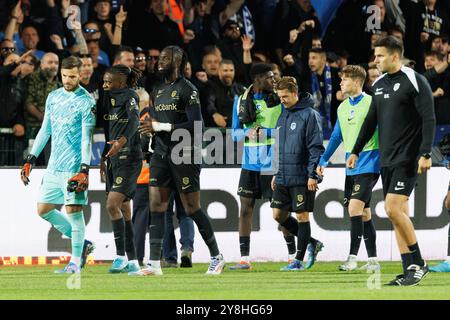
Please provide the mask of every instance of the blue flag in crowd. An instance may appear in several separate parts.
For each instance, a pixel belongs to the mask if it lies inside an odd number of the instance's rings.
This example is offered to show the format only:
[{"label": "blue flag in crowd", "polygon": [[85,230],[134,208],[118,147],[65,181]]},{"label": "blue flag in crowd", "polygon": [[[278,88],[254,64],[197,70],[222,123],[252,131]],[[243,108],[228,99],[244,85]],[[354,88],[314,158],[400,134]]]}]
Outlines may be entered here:
[{"label": "blue flag in crowd", "polygon": [[311,0],[312,5],[317,14],[318,18],[320,22],[322,31],[321,38],[323,38],[325,34],[327,28],[332,19],[333,19],[338,8],[341,4],[343,0]]}]

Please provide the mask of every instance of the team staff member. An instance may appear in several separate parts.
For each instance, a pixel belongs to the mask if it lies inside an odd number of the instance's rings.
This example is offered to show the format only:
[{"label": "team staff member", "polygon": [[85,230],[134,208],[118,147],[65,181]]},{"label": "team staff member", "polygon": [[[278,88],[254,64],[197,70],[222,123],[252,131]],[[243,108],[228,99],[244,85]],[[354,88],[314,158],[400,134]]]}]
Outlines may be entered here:
[{"label": "team staff member", "polygon": [[425,172],[431,168],[431,149],[435,131],[435,123],[434,102],[430,86],[424,77],[408,67],[402,66],[401,60],[403,56],[403,44],[395,37],[390,36],[382,38],[375,43],[375,62],[384,74],[373,83],[373,103],[370,108],[352,152],[347,162],[348,168],[355,168],[358,159],[358,155],[373,135],[378,125],[380,153],[380,160],[381,174],[385,199],[385,209],[394,227],[398,245],[402,259],[404,273],[392,280],[388,285],[401,286],[412,286],[417,284],[428,274],[428,266],[421,256],[414,228],[408,214],[408,203],[409,197],[416,184],[417,175]]},{"label": "team staff member", "polygon": [[107,209],[112,223],[117,255],[109,269],[109,273],[136,272],[140,270],[136,255],[133,227],[131,219],[131,209],[130,200],[134,197],[136,190],[136,182],[141,170],[143,157],[141,147],[140,135],[138,131],[139,121],[139,98],[133,89],[140,76],[139,70],[122,65],[115,65],[105,73],[103,87],[105,91],[104,101],[106,105],[108,124],[108,140],[109,149],[105,157],[110,160],[107,170]]},{"label": "team staff member", "polygon": [[[152,114],[153,119],[142,122],[141,133],[155,133],[154,137],[155,141],[154,150],[150,165],[150,208],[151,212],[150,249],[150,260],[147,268],[135,273],[135,275],[162,275],[160,260],[165,227],[165,219],[164,214],[167,209],[171,192],[174,188],[179,192],[185,211],[195,222],[203,239],[208,247],[211,255],[211,260],[207,274],[216,275],[221,273],[225,264],[222,254],[220,254],[211,223],[207,216],[200,207],[200,164],[194,163],[195,159],[201,160],[200,150],[201,146],[195,145],[194,133],[194,123],[202,124],[201,111],[198,90],[186,79],[182,75],[187,59],[186,55],[182,49],[176,46],[167,46],[161,53],[158,63],[158,72],[162,74],[164,82],[156,86],[153,93]],[[178,145],[187,141],[172,141],[172,131],[178,129],[187,129],[191,135],[189,145],[178,152],[173,149]],[[180,165],[177,160],[184,160]]]},{"label": "team staff member", "polygon": [[280,270],[285,271],[298,271],[307,268],[302,264],[311,236],[311,231],[309,219],[309,212],[313,212],[316,191],[318,190],[318,182],[319,178],[315,172],[324,149],[320,114],[314,108],[314,102],[312,96],[308,93],[302,93],[299,97],[297,81],[292,77],[282,77],[277,86],[277,93],[285,108],[277,123],[279,130],[279,168],[272,180],[273,195],[271,204],[274,219],[282,225],[286,222],[290,212],[295,212],[298,220],[297,251],[295,259],[285,267]]},{"label": "team staff member", "polygon": [[[379,161],[378,132],[375,132],[360,154],[360,159],[355,169],[346,169],[346,174],[344,198],[344,206],[348,207],[351,223],[350,236],[351,234],[350,251],[347,261],[338,268],[342,271],[351,271],[357,268],[357,256],[362,238],[364,237],[369,262],[363,268],[374,271],[380,269],[376,252],[376,232],[372,222],[370,204],[373,188],[379,179]],[[339,106],[337,112],[337,120],[328,145],[325,152],[321,158],[317,172],[323,176],[323,168],[327,166],[329,159],[343,141],[347,158],[350,154],[372,101],[372,97],[361,91],[366,77],[366,72],[361,66],[353,65],[348,65],[341,72],[341,92],[348,96]]]}]

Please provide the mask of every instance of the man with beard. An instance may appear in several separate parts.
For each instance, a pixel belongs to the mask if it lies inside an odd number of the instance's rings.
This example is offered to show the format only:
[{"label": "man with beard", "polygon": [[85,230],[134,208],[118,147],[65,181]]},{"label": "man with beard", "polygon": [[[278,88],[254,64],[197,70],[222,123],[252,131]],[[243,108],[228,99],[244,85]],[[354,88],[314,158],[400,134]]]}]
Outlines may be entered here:
[{"label": "man with beard", "polygon": [[[225,264],[224,259],[218,248],[212,225],[206,213],[200,207],[200,166],[197,161],[201,159],[201,145],[195,145],[194,130],[194,124],[202,126],[202,120],[198,90],[187,80],[182,75],[186,65],[187,57],[183,50],[177,46],[170,46],[163,49],[158,62],[158,70],[164,78],[164,82],[158,85],[153,92],[151,114],[153,119],[145,120],[141,126],[141,133],[155,133],[154,137],[155,141],[154,150],[150,165],[150,209],[151,213],[150,248],[150,259],[148,267],[134,274],[139,275],[162,275],[160,261],[164,232],[165,217],[171,192],[175,189],[179,192],[181,200],[186,212],[194,221],[202,237],[209,249],[211,257],[210,265],[206,274],[211,275],[221,274]],[[178,129],[184,129],[177,132],[189,130],[190,138],[182,137],[177,139],[172,133]],[[182,143],[184,147],[182,152],[179,148]],[[187,139],[190,146],[184,145]]]},{"label": "man with beard", "polygon": [[[49,163],[39,188],[38,212],[39,216],[50,223],[53,227],[71,240],[72,248],[72,256],[68,265],[63,269],[54,272],[59,274],[72,273],[80,273],[86,261],[87,256],[93,249],[93,244],[85,239],[85,222],[82,207],[88,203],[87,193],[89,181],[88,176],[92,150],[92,137],[95,124],[95,101],[86,90],[79,85],[81,62],[79,58],[72,56],[63,60],[61,67],[61,75],[64,87],[53,91],[47,97],[45,114],[42,125],[32,149],[25,160],[21,172],[21,179],[25,186],[30,182],[29,177],[37,156],[41,153],[48,140],[52,135],[52,151]],[[58,205],[65,205],[67,215],[60,212],[56,207]]]},{"label": "man with beard", "polygon": [[220,64],[218,72],[218,78],[209,79],[209,91],[207,109],[210,116],[214,121],[216,126],[223,128],[231,128],[233,106],[234,98],[240,95],[244,92],[245,88],[244,86],[234,81],[235,71],[233,62],[230,60],[223,60]]},{"label": "man with beard", "polygon": [[[35,139],[44,118],[45,108],[45,104],[48,94],[61,86],[60,82],[58,80],[57,75],[59,67],[59,59],[57,55],[53,53],[47,53],[42,57],[40,68],[31,75],[28,80],[28,93],[25,110],[25,116],[27,131],[26,140]],[[50,153],[50,142],[45,148],[43,153],[37,158],[36,165],[45,165],[49,159]]]}]

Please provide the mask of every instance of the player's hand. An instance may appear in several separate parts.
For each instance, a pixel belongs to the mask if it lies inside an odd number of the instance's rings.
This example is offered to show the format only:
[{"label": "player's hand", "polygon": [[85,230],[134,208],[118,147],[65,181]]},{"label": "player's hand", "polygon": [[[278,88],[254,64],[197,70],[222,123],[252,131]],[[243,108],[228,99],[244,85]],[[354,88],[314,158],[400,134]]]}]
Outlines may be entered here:
[{"label": "player's hand", "polygon": [[420,157],[418,164],[418,174],[420,174],[424,173],[431,168],[432,162],[431,158],[427,159],[424,157]]},{"label": "player's hand", "polygon": [[106,159],[105,157],[101,157],[100,164],[100,172],[101,182],[105,182],[106,180]]},{"label": "player's hand", "polygon": [[123,10],[123,5],[121,5],[119,10],[115,17],[116,22],[117,23],[115,24],[120,26],[126,21],[127,17],[127,12]]},{"label": "player's hand", "polygon": [[274,175],[271,181],[271,187],[272,191],[275,191],[276,185],[275,181],[276,179],[275,175]]},{"label": "player's hand", "polygon": [[307,187],[308,185],[308,190],[310,191],[314,191],[314,192],[318,190],[319,190],[318,183],[316,179],[310,178],[308,180]]},{"label": "player's hand", "polygon": [[226,123],[227,117],[224,116],[217,112],[213,114],[213,119],[216,124],[220,127],[224,128],[226,127]]},{"label": "player's hand", "polygon": [[155,132],[153,127],[152,124],[152,120],[151,118],[147,116],[142,120],[140,120],[140,125],[138,129],[141,134],[152,134]]},{"label": "player's hand", "polygon": [[88,178],[88,174],[84,172],[79,172],[78,174],[68,180],[68,184],[71,185],[73,185],[72,184],[76,186],[75,192],[78,193],[86,191],[88,188],[89,181]]},{"label": "player's hand", "polygon": [[316,171],[317,174],[322,177],[324,176],[324,167],[322,166],[317,166]]},{"label": "player's hand", "polygon": [[254,44],[252,37],[247,35],[243,35],[241,38],[242,43],[243,51],[249,51],[253,48]]},{"label": "player's hand", "polygon": [[30,182],[29,177],[30,173],[35,162],[36,158],[34,155],[28,155],[24,161],[23,168],[22,166],[21,173],[21,179],[25,186]]},{"label": "player's hand", "polygon": [[122,137],[118,140],[112,140],[108,142],[107,143],[111,146],[109,151],[108,152],[105,156],[106,158],[110,158],[116,155],[120,150],[126,142],[126,139],[124,144],[123,141],[120,141],[120,139],[124,138],[125,139],[127,138]]},{"label": "player's hand", "polygon": [[356,163],[358,159],[358,155],[354,154],[351,154],[348,159],[346,164],[348,169],[354,169],[356,167]]}]

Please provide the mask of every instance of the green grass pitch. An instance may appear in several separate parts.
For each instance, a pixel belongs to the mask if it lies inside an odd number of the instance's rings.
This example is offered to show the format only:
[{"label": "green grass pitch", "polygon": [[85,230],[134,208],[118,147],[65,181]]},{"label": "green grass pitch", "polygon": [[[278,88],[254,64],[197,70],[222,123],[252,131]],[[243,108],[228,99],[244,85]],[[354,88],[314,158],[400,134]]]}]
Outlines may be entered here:
[{"label": "green grass pitch", "polygon": [[[207,264],[195,264],[192,269],[163,269],[164,275],[160,277],[130,277],[126,274],[108,274],[109,265],[90,265],[82,272],[79,289],[69,290],[66,285],[68,276],[53,274],[53,270],[62,266],[14,266],[0,267],[0,299],[171,299],[217,300],[238,299],[268,299],[273,300],[296,299],[450,299],[450,274],[441,274],[431,273],[417,287],[385,287],[368,289],[367,281],[370,275],[363,271],[347,272],[337,272],[338,262],[318,263],[310,270],[298,272],[279,272],[284,263],[254,263],[252,272],[225,270],[221,276],[204,276]],[[383,262],[380,277],[381,285],[391,280],[401,269],[401,263]]]}]

